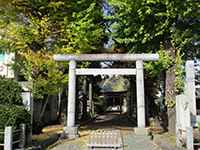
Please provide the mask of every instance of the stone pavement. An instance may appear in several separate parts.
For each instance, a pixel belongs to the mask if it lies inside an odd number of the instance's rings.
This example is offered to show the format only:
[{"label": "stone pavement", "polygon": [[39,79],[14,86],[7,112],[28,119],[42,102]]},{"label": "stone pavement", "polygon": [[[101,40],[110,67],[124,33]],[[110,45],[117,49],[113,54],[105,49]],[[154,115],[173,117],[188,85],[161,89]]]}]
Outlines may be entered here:
[{"label": "stone pavement", "polygon": [[[156,145],[151,141],[149,137],[145,136],[141,136],[135,135],[133,131],[132,131],[128,133],[123,134],[124,150],[160,150],[157,145]],[[87,139],[88,138],[83,139],[79,138],[79,139],[71,141],[67,141],[58,145],[51,149],[52,150],[87,150],[87,145],[86,147]]]},{"label": "stone pavement", "polygon": [[146,136],[142,136],[136,135],[132,132],[125,136],[123,136],[124,140],[124,150],[161,150],[158,146],[153,143],[154,142],[150,140],[150,137]]},{"label": "stone pavement", "polygon": [[81,126],[80,130],[80,137],[75,140],[66,140],[56,144],[57,145],[50,150],[87,150],[87,146],[88,138],[90,134],[91,131],[98,130],[111,130],[116,129],[120,130],[122,135],[124,147],[124,150],[160,150],[157,145],[154,144],[150,139],[150,137],[146,136],[141,136],[135,135],[133,130],[135,125],[135,123],[130,121],[126,115],[120,115],[116,113],[109,113],[98,116],[95,120],[91,122]]}]

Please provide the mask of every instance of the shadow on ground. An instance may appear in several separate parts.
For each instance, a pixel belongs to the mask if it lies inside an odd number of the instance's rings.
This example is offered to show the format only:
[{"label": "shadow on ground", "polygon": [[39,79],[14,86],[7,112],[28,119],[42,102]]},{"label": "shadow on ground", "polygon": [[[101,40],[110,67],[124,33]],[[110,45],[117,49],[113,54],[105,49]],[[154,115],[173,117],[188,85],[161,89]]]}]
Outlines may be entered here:
[{"label": "shadow on ground", "polygon": [[136,127],[136,122],[131,120],[128,116],[127,114],[121,114],[118,112],[108,112],[104,114],[102,114],[97,116],[95,120],[92,121],[85,124],[81,124],[80,130],[86,130],[91,129],[89,130],[106,129],[112,129],[129,130],[133,130],[134,127]]}]

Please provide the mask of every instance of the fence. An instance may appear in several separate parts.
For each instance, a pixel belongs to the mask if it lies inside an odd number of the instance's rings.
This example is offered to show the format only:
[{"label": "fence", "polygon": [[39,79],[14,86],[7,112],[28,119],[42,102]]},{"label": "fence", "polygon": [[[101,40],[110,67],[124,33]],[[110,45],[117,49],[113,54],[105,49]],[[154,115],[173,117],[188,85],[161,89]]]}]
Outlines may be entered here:
[{"label": "fence", "polygon": [[[0,130],[0,141],[2,136],[3,138],[4,135],[4,131],[2,130]],[[0,147],[4,146],[5,145],[0,143]]]},{"label": "fence", "polygon": [[88,144],[88,149],[91,150],[99,149],[114,150],[123,150],[123,145],[121,135],[119,130],[113,130],[107,131],[103,130],[99,130],[99,131],[92,132],[89,138],[89,140],[87,146]]},{"label": "fence", "polygon": [[3,135],[4,139],[4,143],[0,143],[0,146],[4,147],[4,150],[13,150],[13,147],[17,145],[19,149],[20,148],[24,148],[25,147],[26,131],[25,133],[26,129],[26,128],[25,124],[21,124],[19,129],[12,129],[14,128],[10,126],[6,127],[5,128],[4,132],[0,132],[0,135]]}]

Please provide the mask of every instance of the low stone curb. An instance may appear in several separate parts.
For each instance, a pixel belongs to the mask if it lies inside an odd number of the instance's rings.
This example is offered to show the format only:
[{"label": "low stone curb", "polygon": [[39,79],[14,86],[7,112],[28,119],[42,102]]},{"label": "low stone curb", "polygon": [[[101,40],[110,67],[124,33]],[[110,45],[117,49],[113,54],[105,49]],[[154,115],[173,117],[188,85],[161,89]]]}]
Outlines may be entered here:
[{"label": "low stone curb", "polygon": [[25,149],[26,150],[42,150],[47,149],[47,147],[53,144],[59,140],[61,135],[62,134],[57,133],[52,135],[49,137],[49,138],[39,143],[37,143],[39,144]]}]

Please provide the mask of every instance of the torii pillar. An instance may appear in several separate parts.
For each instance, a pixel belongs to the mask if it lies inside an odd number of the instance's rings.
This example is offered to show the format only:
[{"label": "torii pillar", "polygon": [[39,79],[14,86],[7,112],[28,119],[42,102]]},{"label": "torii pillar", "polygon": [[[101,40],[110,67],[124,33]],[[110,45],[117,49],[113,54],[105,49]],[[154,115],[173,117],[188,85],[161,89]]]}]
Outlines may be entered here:
[{"label": "torii pillar", "polygon": [[74,60],[70,60],[69,63],[68,85],[68,102],[67,119],[67,127],[64,127],[64,131],[68,137],[68,138],[72,139],[77,137],[78,135],[78,130],[76,126],[75,125],[75,113],[76,97],[76,61]]},{"label": "torii pillar", "polygon": [[137,60],[136,63],[136,83],[137,99],[137,122],[138,128],[145,128],[146,125],[145,120],[146,122],[145,117],[145,106],[144,85],[144,76],[143,65],[143,61],[141,60]]}]

